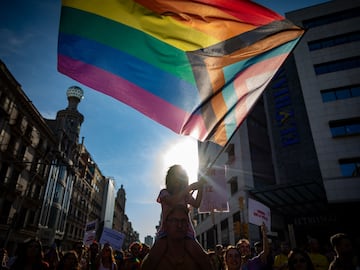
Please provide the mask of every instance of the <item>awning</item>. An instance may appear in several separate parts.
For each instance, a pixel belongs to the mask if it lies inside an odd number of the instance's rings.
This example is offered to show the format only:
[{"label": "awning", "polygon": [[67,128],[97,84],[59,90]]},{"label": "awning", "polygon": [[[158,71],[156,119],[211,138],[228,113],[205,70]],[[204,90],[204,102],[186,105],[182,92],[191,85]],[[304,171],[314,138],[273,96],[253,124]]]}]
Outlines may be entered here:
[{"label": "awning", "polygon": [[278,185],[273,185],[260,189],[254,189],[250,191],[251,196],[256,200],[257,200],[268,206],[272,212],[288,216],[294,217],[303,215],[307,215],[323,213],[327,211],[328,205],[325,191],[322,182],[311,181],[313,182],[305,182],[288,184]]}]

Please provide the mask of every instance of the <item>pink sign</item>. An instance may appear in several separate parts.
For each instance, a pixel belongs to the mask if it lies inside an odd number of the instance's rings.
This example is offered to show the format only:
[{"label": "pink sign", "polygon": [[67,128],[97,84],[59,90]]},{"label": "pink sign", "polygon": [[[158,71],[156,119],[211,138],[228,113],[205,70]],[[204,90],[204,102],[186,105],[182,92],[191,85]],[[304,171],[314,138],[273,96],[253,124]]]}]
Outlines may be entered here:
[{"label": "pink sign", "polygon": [[226,184],[225,171],[225,167],[215,168],[209,170],[206,176],[207,183],[204,187],[203,197],[201,204],[199,208],[199,213],[222,212],[229,212],[229,207],[227,199]]},{"label": "pink sign", "polygon": [[250,198],[248,200],[249,221],[249,223],[250,223],[261,226],[260,225],[264,222],[266,227],[269,232],[271,228],[271,215],[270,208],[263,204],[257,201]]}]

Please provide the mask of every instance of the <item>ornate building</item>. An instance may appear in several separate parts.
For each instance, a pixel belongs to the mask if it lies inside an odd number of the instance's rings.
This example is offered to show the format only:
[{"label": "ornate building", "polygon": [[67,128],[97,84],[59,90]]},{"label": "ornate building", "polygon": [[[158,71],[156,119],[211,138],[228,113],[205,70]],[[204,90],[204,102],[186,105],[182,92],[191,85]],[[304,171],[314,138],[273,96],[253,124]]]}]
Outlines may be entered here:
[{"label": "ornate building", "polygon": [[[58,144],[56,149],[57,153],[56,158],[53,162],[48,180],[42,208],[41,218],[39,224],[41,237],[44,243],[49,245],[54,242],[59,242],[63,240],[69,214],[72,209],[70,206],[71,198],[76,196],[77,200],[73,202],[72,207],[79,207],[82,209],[77,212],[79,216],[77,220],[85,223],[84,217],[86,210],[82,208],[85,202],[77,201],[83,198],[77,193],[79,185],[79,176],[78,163],[81,151],[81,146],[79,140],[80,129],[84,119],[83,115],[77,111],[77,107],[83,96],[83,90],[78,87],[74,86],[67,89],[68,106],[66,109],[58,111],[57,115],[55,120],[46,120],[49,126],[53,129],[57,139]],[[89,193],[88,189],[84,191]]]},{"label": "ornate building", "polygon": [[3,62],[0,61],[0,235],[3,240],[1,245],[5,247],[11,252],[16,248],[16,244],[37,235],[40,220],[42,204],[46,189],[47,181],[53,169],[54,165],[52,161],[56,160],[57,150],[57,142],[55,134],[22,90],[20,85],[10,73]]},{"label": "ornate building", "polygon": [[80,129],[85,117],[76,109],[83,96],[83,92],[81,88],[74,86],[67,89],[68,107],[57,113],[56,119],[44,119],[23,91],[20,85],[8,70],[4,63],[0,61],[0,241],[0,245],[7,248],[10,254],[14,254],[18,244],[30,238],[40,238],[45,246],[51,245],[55,242],[64,249],[72,248],[75,242],[84,239],[86,223],[97,220],[98,228],[95,240],[99,240],[104,226],[124,233],[126,240],[124,248],[132,241],[137,241],[139,236],[133,229],[125,213],[126,194],[123,186],[119,189],[115,198],[115,180],[105,177],[84,145],[84,138],[79,142]]}]

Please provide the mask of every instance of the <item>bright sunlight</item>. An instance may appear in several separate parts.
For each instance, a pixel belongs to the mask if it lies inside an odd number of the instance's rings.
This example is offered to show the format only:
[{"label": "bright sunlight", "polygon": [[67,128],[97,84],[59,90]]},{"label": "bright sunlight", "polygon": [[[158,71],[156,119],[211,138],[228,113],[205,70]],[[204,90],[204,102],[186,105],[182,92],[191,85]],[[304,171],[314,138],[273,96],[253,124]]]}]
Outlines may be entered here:
[{"label": "bright sunlight", "polygon": [[185,137],[179,142],[173,145],[164,155],[163,160],[165,168],[168,168],[174,164],[178,164],[182,166],[187,172],[189,176],[189,183],[193,183],[193,182],[197,181],[198,165],[198,158],[197,141],[191,138]]}]

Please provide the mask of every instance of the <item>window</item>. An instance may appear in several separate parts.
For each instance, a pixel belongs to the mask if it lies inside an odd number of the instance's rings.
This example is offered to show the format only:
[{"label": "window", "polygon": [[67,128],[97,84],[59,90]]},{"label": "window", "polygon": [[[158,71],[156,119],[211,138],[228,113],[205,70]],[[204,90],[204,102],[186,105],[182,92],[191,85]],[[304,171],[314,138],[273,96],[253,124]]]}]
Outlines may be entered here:
[{"label": "window", "polygon": [[237,176],[232,177],[229,181],[228,181],[230,185],[231,196],[232,195],[234,195],[238,190]]},{"label": "window", "polygon": [[228,157],[227,164],[230,164],[234,162],[235,160],[235,153],[234,144],[230,144],[226,150]]},{"label": "window", "polygon": [[360,67],[360,57],[355,57],[351,58],[343,59],[339,60],[325,63],[319,64],[314,65],[314,67],[316,75],[319,75],[334,72],[351,69],[355,68]]},{"label": "window", "polygon": [[340,137],[358,135],[360,134],[360,118],[351,118],[349,119],[344,119],[340,120],[332,121],[329,122],[329,126],[333,137]]},{"label": "window", "polygon": [[335,46],[347,43],[355,42],[360,40],[360,33],[358,30],[357,32],[353,32],[331,37],[325,39],[315,40],[308,43],[309,50],[312,51]]},{"label": "window", "polygon": [[360,97],[360,85],[349,85],[351,86],[347,86],[333,89],[323,90],[322,89],[321,94],[323,102],[329,102],[344,99],[356,97]]},{"label": "window", "polygon": [[221,239],[224,246],[226,246],[228,245],[230,241],[229,236],[229,226],[228,219],[224,219],[220,224],[221,228]]},{"label": "window", "polygon": [[303,27],[307,29],[310,28],[316,27],[333,23],[358,17],[360,12],[360,8],[359,7],[351,9],[347,10],[346,10],[315,18],[303,21]]},{"label": "window", "polygon": [[340,167],[342,176],[347,177],[356,177],[360,176],[360,157],[355,157],[357,158],[341,159],[339,161]]}]

